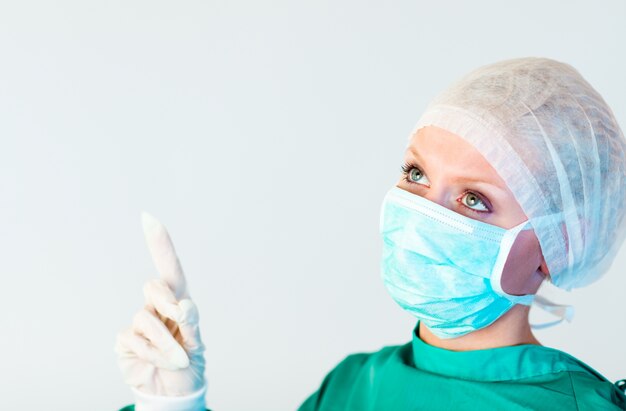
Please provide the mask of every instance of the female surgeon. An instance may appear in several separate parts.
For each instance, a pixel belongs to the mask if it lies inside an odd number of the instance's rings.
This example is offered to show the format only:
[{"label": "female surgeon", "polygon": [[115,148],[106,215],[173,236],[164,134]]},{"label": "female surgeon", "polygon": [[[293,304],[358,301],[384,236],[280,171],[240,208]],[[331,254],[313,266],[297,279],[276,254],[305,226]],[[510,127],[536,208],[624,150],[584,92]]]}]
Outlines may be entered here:
[{"label": "female surgeon", "polygon": [[[438,95],[429,105],[410,134],[399,179],[383,198],[379,227],[383,242],[381,275],[391,297],[418,319],[409,343],[385,347],[377,352],[350,354],[325,377],[320,387],[299,407],[300,411],[379,410],[626,410],[623,380],[613,384],[590,366],[558,349],[542,346],[533,333],[528,319],[531,303],[561,317],[547,326],[572,317],[571,307],[554,304],[535,294],[544,280],[566,290],[586,286],[601,277],[609,269],[626,233],[626,140],[612,112],[598,92],[571,65],[545,58],[529,57],[501,61],[475,69]],[[144,215],[144,230],[161,278],[145,283],[145,307],[136,314],[133,325],[118,335],[116,348],[123,377],[135,392],[135,403],[122,410],[205,410],[204,349],[198,328],[198,312],[188,294],[180,265],[165,229],[156,220]]]}]

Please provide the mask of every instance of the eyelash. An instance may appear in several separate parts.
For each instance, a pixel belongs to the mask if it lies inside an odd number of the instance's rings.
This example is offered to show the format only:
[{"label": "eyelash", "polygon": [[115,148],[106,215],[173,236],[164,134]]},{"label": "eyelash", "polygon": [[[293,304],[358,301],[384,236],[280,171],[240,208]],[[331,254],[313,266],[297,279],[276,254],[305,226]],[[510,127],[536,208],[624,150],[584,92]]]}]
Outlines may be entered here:
[{"label": "eyelash", "polygon": [[[482,194],[478,193],[474,191],[466,190],[457,200],[463,207],[473,213],[478,214],[485,214],[491,212],[491,208],[487,201],[484,200]],[[482,211],[473,209],[462,203],[461,199],[469,193],[475,194],[487,209],[487,211]],[[403,174],[403,180],[410,184],[420,184],[414,182],[409,179],[409,174],[412,169],[417,169],[423,174],[420,168],[413,164],[409,164],[405,163],[401,167]]]}]

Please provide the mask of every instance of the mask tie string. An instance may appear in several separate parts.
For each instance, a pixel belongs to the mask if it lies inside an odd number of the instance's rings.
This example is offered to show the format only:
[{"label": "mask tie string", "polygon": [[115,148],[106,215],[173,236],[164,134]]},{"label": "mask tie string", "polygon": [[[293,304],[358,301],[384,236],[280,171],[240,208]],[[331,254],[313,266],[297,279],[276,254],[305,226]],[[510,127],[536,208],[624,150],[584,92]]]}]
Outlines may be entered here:
[{"label": "mask tie string", "polygon": [[560,318],[557,320],[536,324],[530,324],[531,328],[536,329],[542,329],[554,326],[560,323],[564,320],[571,322],[574,316],[574,307],[570,305],[565,305],[557,304],[540,295],[535,295],[533,303],[545,311],[546,311]]}]

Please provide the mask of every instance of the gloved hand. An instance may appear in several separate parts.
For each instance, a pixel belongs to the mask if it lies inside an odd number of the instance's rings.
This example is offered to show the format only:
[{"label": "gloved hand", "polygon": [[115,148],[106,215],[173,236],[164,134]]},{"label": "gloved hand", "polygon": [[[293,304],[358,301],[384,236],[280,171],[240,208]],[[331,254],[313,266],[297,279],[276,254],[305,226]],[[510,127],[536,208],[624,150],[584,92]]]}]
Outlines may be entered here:
[{"label": "gloved hand", "polygon": [[145,237],[154,262],[160,274],[160,278],[147,281],[144,286],[145,306],[134,315],[133,325],[118,333],[114,352],[118,353],[118,363],[126,383],[141,393],[159,396],[185,396],[205,388],[204,372],[205,368],[204,349],[199,330],[199,317],[197,308],[190,298],[181,266],[169,236],[164,226],[145,212],[142,216]]}]

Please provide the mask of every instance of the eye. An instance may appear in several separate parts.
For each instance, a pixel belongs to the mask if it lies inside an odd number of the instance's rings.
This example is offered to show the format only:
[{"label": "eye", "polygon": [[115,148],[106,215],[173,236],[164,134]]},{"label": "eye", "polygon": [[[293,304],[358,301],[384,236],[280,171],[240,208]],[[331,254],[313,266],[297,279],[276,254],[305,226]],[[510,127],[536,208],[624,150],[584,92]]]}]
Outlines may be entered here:
[{"label": "eye", "polygon": [[421,170],[421,169],[416,166],[412,164],[404,164],[401,168],[404,175],[404,180],[410,184],[422,184],[420,185],[430,186],[430,182]]},{"label": "eye", "polygon": [[[487,200],[479,193],[472,191],[465,191],[457,200],[464,208],[473,213],[478,214],[491,213],[491,206],[488,200]],[[417,165],[405,163],[401,168],[404,176],[403,180],[410,184],[418,184],[429,187],[431,183],[422,171]]]},{"label": "eye", "polygon": [[461,204],[471,210],[471,211],[479,213],[484,212],[489,212],[490,210],[488,206],[486,201],[478,194],[471,191],[468,191],[461,196],[458,200]]}]

